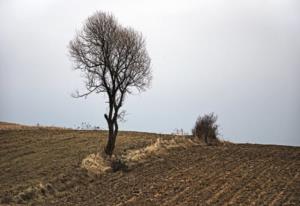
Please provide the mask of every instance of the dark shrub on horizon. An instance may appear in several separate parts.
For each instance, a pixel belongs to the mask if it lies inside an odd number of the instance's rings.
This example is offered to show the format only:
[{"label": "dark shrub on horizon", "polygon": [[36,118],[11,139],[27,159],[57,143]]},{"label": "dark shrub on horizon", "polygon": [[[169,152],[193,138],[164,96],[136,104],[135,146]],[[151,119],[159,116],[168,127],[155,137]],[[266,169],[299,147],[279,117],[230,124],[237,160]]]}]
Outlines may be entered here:
[{"label": "dark shrub on horizon", "polygon": [[203,116],[199,116],[192,131],[192,135],[199,138],[199,139],[203,139],[205,142],[205,143],[209,145],[212,144],[218,140],[217,135],[218,137],[218,125],[216,124],[217,118],[217,117],[214,113],[210,113]]}]

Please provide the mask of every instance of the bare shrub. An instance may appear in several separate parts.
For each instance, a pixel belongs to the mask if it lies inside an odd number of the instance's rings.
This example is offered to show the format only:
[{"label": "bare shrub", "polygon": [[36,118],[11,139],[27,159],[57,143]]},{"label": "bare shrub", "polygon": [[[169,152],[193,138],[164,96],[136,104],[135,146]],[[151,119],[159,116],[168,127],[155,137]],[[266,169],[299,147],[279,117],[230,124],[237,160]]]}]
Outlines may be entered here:
[{"label": "bare shrub", "polygon": [[216,124],[217,118],[217,117],[214,113],[210,113],[203,116],[199,116],[197,120],[193,129],[192,130],[192,134],[200,139],[204,139],[205,143],[209,145],[212,144],[218,140],[218,125]]}]

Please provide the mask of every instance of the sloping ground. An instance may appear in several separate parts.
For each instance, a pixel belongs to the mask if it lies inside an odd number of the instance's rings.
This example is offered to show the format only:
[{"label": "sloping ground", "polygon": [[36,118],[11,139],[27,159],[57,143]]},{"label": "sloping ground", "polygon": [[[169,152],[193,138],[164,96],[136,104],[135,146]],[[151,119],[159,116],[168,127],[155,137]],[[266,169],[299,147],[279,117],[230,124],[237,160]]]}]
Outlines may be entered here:
[{"label": "sloping ground", "polygon": [[19,124],[15,123],[3,122],[0,121],[0,131],[3,130],[24,130],[41,129],[41,128],[48,129],[53,129],[57,130],[62,129],[66,129],[61,127],[47,126],[32,126]]},{"label": "sloping ground", "polygon": [[29,128],[29,126],[17,124],[15,123],[1,122],[0,120],[0,130],[13,130],[24,129]]},{"label": "sloping ground", "polygon": [[[0,198],[3,203],[15,204],[15,203],[39,205],[193,205],[300,205],[300,147],[253,145],[244,144],[220,146],[208,146],[194,145],[187,148],[182,147],[174,148],[165,153],[149,156],[145,162],[138,164],[128,172],[105,173],[100,175],[92,175],[80,168],[81,161],[85,157],[100,150],[99,142],[103,147],[106,132],[36,129],[38,130],[12,130],[0,131]],[[122,132],[118,138],[116,154],[122,154],[126,151],[147,146],[158,138],[168,139],[172,137],[146,133]]]}]

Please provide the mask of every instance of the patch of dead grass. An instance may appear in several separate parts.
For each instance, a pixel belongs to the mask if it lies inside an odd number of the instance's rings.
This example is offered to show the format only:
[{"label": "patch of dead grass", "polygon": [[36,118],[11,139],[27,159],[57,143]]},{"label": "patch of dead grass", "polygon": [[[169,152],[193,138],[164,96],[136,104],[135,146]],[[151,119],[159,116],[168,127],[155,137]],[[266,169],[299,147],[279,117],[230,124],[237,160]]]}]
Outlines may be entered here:
[{"label": "patch of dead grass", "polygon": [[177,137],[177,136],[169,140],[166,140],[159,138],[152,144],[140,149],[133,150],[129,150],[126,154],[122,155],[122,159],[126,162],[130,163],[135,162],[139,162],[143,161],[148,157],[152,155],[156,155],[165,154],[170,149],[177,148],[181,147],[186,148],[193,145],[198,145],[199,143],[196,139],[192,139],[183,137]]},{"label": "patch of dead grass", "polygon": [[[131,167],[139,163],[146,161],[150,156],[154,155],[158,155],[167,154],[168,150],[182,147],[183,148],[187,148],[195,145],[199,145],[202,143],[196,138],[188,138],[180,136],[175,136],[174,138],[168,139],[157,138],[155,142],[145,147],[139,149],[135,149],[129,150],[124,154],[122,154],[120,158],[121,162],[125,163],[126,165]],[[81,167],[94,174],[101,174],[112,170],[111,166],[111,162],[117,159],[113,156],[112,158],[105,158],[99,154],[91,154],[82,160]]]},{"label": "patch of dead grass", "polygon": [[87,156],[87,157],[82,160],[81,167],[92,173],[97,174],[99,174],[107,172],[107,171],[111,170],[111,168],[109,162],[110,161],[105,160],[99,153],[95,154],[91,154]]}]

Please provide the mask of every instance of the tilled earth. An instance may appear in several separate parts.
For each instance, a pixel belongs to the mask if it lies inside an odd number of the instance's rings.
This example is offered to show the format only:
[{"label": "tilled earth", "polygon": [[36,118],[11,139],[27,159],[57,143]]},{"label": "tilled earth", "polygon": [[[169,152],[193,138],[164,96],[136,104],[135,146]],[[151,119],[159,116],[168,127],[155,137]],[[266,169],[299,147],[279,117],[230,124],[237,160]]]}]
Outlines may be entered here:
[{"label": "tilled earth", "polygon": [[[229,144],[221,146],[194,146],[169,150],[167,154],[159,155],[153,155],[144,162],[125,172],[121,171],[107,173],[100,175],[93,175],[80,168],[80,162],[87,155],[100,150],[106,139],[106,132],[93,131],[60,130],[40,128],[42,129],[4,130],[0,131],[0,199],[3,204],[50,205],[184,205],[300,205],[300,147],[295,147],[245,144]],[[116,154],[120,154],[129,149],[140,148],[154,142],[157,137],[166,138],[171,138],[171,136],[136,132],[121,132],[117,144]],[[46,185],[42,187],[37,185]]]}]

